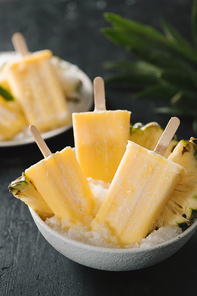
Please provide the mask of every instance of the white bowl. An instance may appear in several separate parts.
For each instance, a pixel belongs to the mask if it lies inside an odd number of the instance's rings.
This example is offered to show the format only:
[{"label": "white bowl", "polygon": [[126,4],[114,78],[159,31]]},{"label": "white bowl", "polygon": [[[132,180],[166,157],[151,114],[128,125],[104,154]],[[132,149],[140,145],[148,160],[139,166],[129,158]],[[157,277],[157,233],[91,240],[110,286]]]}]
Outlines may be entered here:
[{"label": "white bowl", "polygon": [[29,208],[31,214],[38,228],[47,241],[59,252],[68,258],[78,263],[92,268],[109,271],[126,271],[135,270],[150,266],[160,262],[166,259],[172,255],[176,252],[186,243],[196,230],[197,226],[197,220],[186,230],[175,238],[167,241],[163,243],[159,244],[154,247],[145,248],[141,249],[115,249],[99,247],[88,245],[65,237],[60,234],[52,229],[38,216],[36,212]]}]

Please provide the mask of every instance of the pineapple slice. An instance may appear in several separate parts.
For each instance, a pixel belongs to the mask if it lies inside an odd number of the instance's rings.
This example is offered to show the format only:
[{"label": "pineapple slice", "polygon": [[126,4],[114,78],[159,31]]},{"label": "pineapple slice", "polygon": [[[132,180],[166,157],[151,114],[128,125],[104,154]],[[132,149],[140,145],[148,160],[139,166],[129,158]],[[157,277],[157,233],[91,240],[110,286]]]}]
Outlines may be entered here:
[{"label": "pineapple slice", "polygon": [[155,224],[155,228],[168,225],[179,225],[184,231],[193,221],[197,215],[197,148],[192,137],[189,141],[183,140],[180,141],[172,153],[168,158],[172,161],[183,166],[186,170],[186,174],[182,177],[175,189],[169,200]]},{"label": "pineapple slice", "polygon": [[11,182],[8,188],[11,193],[17,198],[23,201],[24,202],[36,212],[37,212],[40,217],[44,220],[48,217],[50,217],[54,215],[54,214],[39,192],[38,191],[34,184],[29,180],[25,174],[23,172],[22,176]]},{"label": "pineapple slice", "polygon": [[[132,126],[130,130],[130,136],[129,140],[130,140],[140,145],[145,148],[149,149],[150,150],[154,150],[155,147],[157,143],[163,132],[163,130],[158,123],[154,122],[147,123],[149,124],[144,125],[141,123],[137,123]],[[171,153],[177,144],[179,142],[174,139],[172,139],[164,155],[164,157],[168,158],[168,157]]]}]

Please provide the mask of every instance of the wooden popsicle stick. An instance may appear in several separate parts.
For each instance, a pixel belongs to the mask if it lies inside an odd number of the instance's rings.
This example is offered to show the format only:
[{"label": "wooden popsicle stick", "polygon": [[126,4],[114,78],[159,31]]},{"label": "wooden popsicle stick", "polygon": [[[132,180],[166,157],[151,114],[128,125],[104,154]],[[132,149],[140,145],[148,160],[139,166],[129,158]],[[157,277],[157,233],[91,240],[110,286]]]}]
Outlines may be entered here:
[{"label": "wooden popsicle stick", "polygon": [[35,141],[39,148],[41,152],[45,158],[51,155],[52,154],[50,150],[41,136],[39,131],[38,130],[34,125],[30,125],[29,128],[31,133],[35,140]]},{"label": "wooden popsicle stick", "polygon": [[104,82],[102,78],[100,77],[96,77],[94,80],[94,102],[95,106],[94,111],[104,111],[106,110],[105,93]]},{"label": "wooden popsicle stick", "polygon": [[25,40],[23,35],[21,33],[17,32],[15,33],[14,33],[12,37],[12,41],[15,51],[20,53],[23,56],[25,56],[29,54],[29,51]]},{"label": "wooden popsicle stick", "polygon": [[179,118],[175,117],[172,117],[168,123],[156,146],[154,150],[154,152],[163,156],[165,152],[168,147],[170,142],[178,128],[180,124],[180,122]]}]

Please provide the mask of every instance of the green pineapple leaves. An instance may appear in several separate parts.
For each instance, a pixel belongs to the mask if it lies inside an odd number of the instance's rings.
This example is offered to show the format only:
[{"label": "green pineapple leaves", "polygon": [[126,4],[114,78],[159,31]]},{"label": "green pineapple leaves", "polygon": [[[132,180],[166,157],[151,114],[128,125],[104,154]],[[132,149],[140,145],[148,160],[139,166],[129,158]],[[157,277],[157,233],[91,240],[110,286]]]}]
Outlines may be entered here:
[{"label": "green pineapple leaves", "polygon": [[192,20],[191,18],[192,26],[192,34],[194,43],[197,48],[197,0],[194,0],[192,12]]},{"label": "green pineapple leaves", "polygon": [[192,12],[192,33],[194,45],[190,44],[175,28],[163,19],[160,21],[164,34],[151,27],[132,20],[127,19],[112,13],[105,13],[104,17],[111,25],[111,27],[103,28],[102,33],[110,40],[117,45],[123,47],[136,58],[134,61],[130,60],[126,61],[112,61],[104,63],[104,68],[117,73],[106,79],[106,84],[114,85],[117,87],[129,86],[131,87],[136,86],[142,89],[133,95],[136,98],[146,98],[150,97],[166,99],[170,101],[170,107],[161,107],[154,110],[156,112],[174,115],[185,116],[193,118],[193,124],[194,132],[197,133],[197,0],[194,0]]}]

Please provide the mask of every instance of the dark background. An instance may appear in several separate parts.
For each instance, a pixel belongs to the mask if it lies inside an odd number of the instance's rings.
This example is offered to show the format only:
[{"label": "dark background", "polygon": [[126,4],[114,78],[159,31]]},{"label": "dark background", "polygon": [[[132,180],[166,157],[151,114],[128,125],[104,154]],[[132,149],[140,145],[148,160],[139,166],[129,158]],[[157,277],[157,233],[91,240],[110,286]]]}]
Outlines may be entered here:
[{"label": "dark background", "polygon": [[[0,295],[25,295],[29,296],[46,295],[86,296],[124,295],[197,295],[196,281],[197,249],[197,234],[195,234],[183,248],[169,259],[155,266],[136,271],[126,272],[106,272],[88,268],[71,261],[54,250],[42,236],[35,225],[25,204],[15,199],[8,191],[7,187],[9,182],[17,178],[29,166],[40,160],[43,157],[34,143],[20,147],[0,148]],[[103,12],[114,12],[152,26],[160,30],[159,20],[161,16],[177,28],[187,39],[191,41],[190,19],[193,0],[162,0],[92,1],[88,0],[80,1],[51,1],[34,0],[20,1],[0,0],[0,51],[8,51],[13,50],[11,39],[12,34],[17,31],[23,32],[30,50],[51,49],[53,53],[68,61],[77,65],[93,80],[98,75],[105,78],[109,75],[102,67],[103,61],[123,59],[129,56],[124,49],[117,47],[106,39],[99,30],[108,25],[103,17]],[[127,109],[132,111],[132,123],[138,122],[147,123],[151,121],[157,121],[163,128],[169,120],[168,116],[154,114],[151,108],[164,104],[155,100],[133,100],[129,92],[111,90],[107,87],[106,92],[108,109]],[[67,144],[73,146],[73,134],[71,130],[46,141],[52,152],[63,149]],[[179,139],[188,139],[193,135],[190,121],[183,119],[177,134]]]}]

